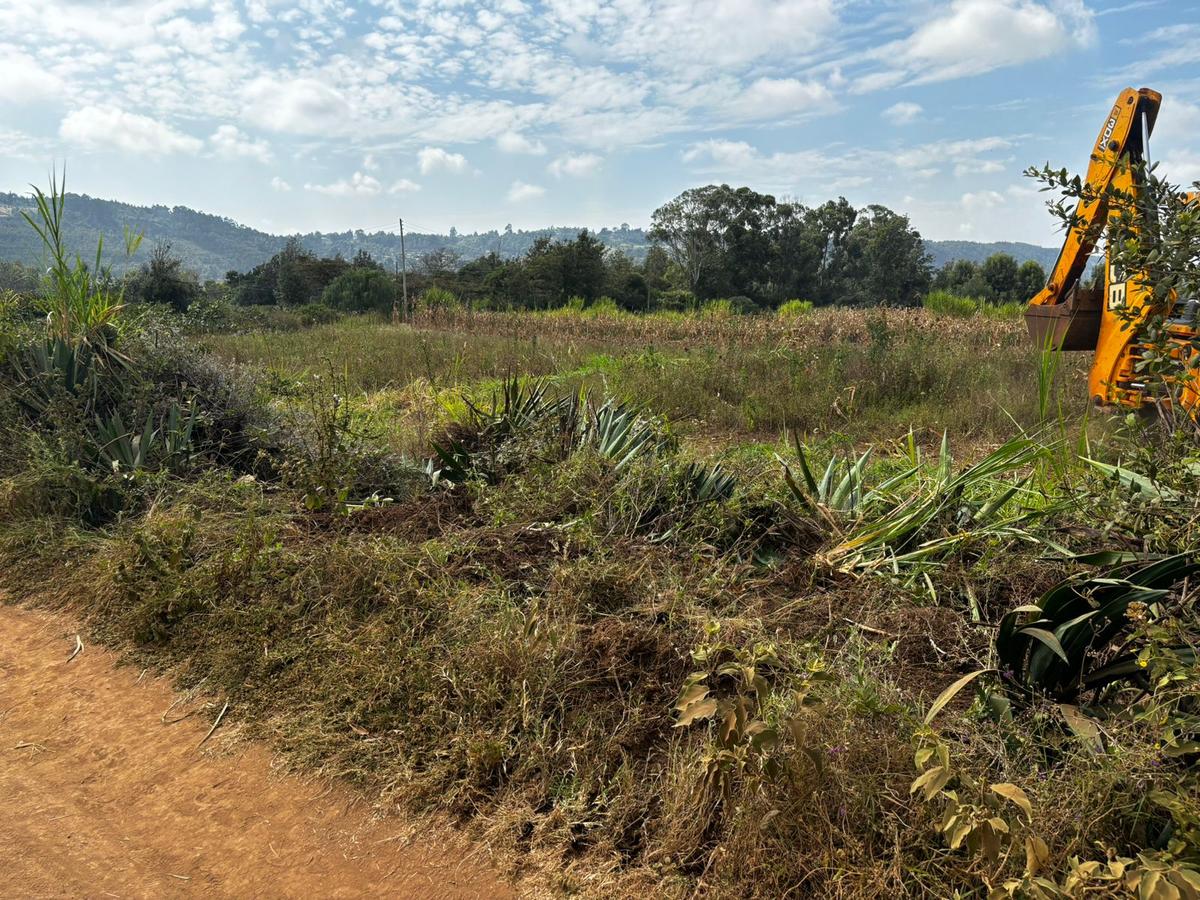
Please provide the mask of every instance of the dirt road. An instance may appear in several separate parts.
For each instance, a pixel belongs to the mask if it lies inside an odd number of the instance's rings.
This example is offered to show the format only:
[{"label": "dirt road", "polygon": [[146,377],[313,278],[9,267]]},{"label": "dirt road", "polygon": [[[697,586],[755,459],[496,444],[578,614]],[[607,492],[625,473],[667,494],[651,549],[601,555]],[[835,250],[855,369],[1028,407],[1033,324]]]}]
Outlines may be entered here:
[{"label": "dirt road", "polygon": [[512,897],[515,893],[476,855],[469,854],[456,836],[428,833],[409,841],[397,821],[375,820],[349,790],[323,782],[280,776],[272,772],[270,755],[258,746],[243,744],[233,753],[218,753],[220,731],[199,751],[217,709],[164,725],[184,709],[165,681],[114,666],[114,656],[90,644],[68,662],[77,645],[67,620],[0,604],[0,897],[372,897],[437,898]]}]

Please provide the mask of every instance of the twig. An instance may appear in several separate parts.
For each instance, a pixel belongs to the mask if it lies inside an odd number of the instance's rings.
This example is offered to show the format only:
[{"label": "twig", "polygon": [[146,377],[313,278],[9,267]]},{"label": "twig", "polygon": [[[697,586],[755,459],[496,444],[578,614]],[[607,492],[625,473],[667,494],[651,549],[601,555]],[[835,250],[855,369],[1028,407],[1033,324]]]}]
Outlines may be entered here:
[{"label": "twig", "polygon": [[74,649],[68,658],[67,662],[70,662],[84,650],[84,646],[79,634],[75,634],[75,638],[76,644]]},{"label": "twig", "polygon": [[195,711],[188,712],[182,716],[168,720],[167,715],[173,708],[185,699],[183,696],[179,696],[161,715],[160,720],[165,725],[174,724],[187,718],[195,714]]},{"label": "twig", "polygon": [[204,744],[217,728],[226,712],[229,706],[229,701],[227,700],[221,710],[218,714],[211,727],[207,733],[197,746],[197,749]]},{"label": "twig", "polygon": [[861,623],[847,617],[843,617],[844,620],[862,630],[894,639],[898,639],[898,635],[876,628]]}]

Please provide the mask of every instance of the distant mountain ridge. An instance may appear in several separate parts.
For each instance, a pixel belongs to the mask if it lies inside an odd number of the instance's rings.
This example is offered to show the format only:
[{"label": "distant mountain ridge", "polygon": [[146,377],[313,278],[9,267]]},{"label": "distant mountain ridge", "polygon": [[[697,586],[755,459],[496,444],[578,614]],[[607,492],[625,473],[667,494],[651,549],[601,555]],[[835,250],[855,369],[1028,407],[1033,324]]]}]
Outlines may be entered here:
[{"label": "distant mountain ridge", "polygon": [[[118,248],[125,225],[145,233],[146,247],[167,240],[186,265],[206,279],[220,279],[230,270],[245,272],[279,252],[291,236],[264,233],[226,218],[178,206],[141,206],[69,193],[67,200],[65,236],[69,247],[88,256],[102,233],[110,250]],[[544,229],[440,234],[407,233],[405,243],[410,267],[424,251],[447,248],[459,253],[464,262],[495,251],[506,257],[522,256],[538,238],[570,239],[582,228],[557,226]],[[399,263],[400,237],[390,232],[367,233],[360,230],[328,233],[318,232],[294,235],[308,249],[321,256],[340,254],[349,259],[362,249],[389,266]],[[19,213],[34,208],[30,197],[0,192],[0,260],[16,260],[33,266],[42,262],[42,244]],[[993,253],[1005,251],[1021,261],[1032,258],[1049,270],[1059,251],[1020,242],[925,241],[936,268],[953,259],[965,259],[980,262]],[[645,230],[624,225],[592,232],[603,244],[641,261],[650,245]],[[144,249],[131,261],[110,256],[109,261],[118,272],[141,263],[147,255]]]},{"label": "distant mountain ridge", "polygon": [[1041,264],[1048,274],[1057,259],[1060,250],[1021,242],[979,242],[958,240],[936,241],[925,240],[926,249],[932,257],[935,269],[939,268],[947,262],[963,259],[978,263],[983,262],[989,256],[996,253],[1006,253],[1016,258],[1018,262],[1033,260]]}]

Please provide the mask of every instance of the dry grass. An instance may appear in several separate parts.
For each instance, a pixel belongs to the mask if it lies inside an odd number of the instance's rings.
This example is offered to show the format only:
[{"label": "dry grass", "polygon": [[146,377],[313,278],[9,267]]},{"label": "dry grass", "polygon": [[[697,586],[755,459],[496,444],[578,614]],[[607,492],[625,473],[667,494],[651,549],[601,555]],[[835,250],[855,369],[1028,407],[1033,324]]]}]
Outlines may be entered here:
[{"label": "dry grass", "polygon": [[[359,319],[302,332],[211,336],[206,342],[222,357],[291,376],[326,363],[346,373],[351,386],[368,393],[409,390],[415,380],[427,386],[445,404],[461,391],[485,396],[507,374],[546,377],[570,390],[582,386],[640,403],[671,420],[678,433],[705,441],[718,434],[724,443],[776,440],[792,429],[816,440],[840,436],[859,442],[899,436],[913,426],[924,440],[934,443],[944,429],[971,443],[1004,439],[1016,423],[1025,428],[1038,424],[1037,386],[1038,352],[1028,344],[1021,323],[1004,319],[943,317],[918,310],[821,310],[802,317],[592,316],[566,313],[443,313],[420,320],[415,328]],[[1060,374],[1069,419],[1081,408],[1084,360],[1069,357]],[[411,423],[411,407],[403,405],[396,411]]]}]

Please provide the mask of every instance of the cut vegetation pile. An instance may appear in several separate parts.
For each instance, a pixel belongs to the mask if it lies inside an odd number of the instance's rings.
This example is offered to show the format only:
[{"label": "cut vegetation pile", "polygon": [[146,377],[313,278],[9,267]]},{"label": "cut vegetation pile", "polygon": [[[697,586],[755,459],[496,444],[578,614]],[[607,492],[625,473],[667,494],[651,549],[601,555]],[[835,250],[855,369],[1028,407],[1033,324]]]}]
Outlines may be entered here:
[{"label": "cut vegetation pile", "polygon": [[[1191,447],[1159,432],[1093,428],[1090,442],[1068,413],[1049,423],[1036,368],[1006,322],[974,319],[935,329],[975,348],[978,366],[1008,368],[1031,397],[1002,425],[971,385],[966,351],[928,344],[930,314],[805,314],[744,339],[741,324],[662,324],[656,345],[668,361],[653,379],[641,331],[654,321],[489,316],[427,332],[353,320],[290,334],[272,350],[261,336],[225,336],[213,344],[243,367],[161,332],[123,325],[117,296],[75,315],[48,299],[51,329],[12,304],[0,377],[0,576],[8,592],[37,602],[68,606],[137,658],[229,701],[227,720],[239,720],[296,763],[351,779],[372,795],[415,809],[448,811],[556,892],[719,896],[1195,896],[1200,889],[1199,673],[1193,583],[1198,468]],[[847,407],[816,414],[824,377],[862,396],[903,396],[895,380],[952,355],[957,408],[991,424],[946,439],[934,411],[951,386],[938,381],[915,409],[919,429],[878,433],[878,421]],[[735,434],[700,455],[688,446],[703,435],[679,427],[671,396],[719,409],[724,384],[695,377],[724,369],[744,375],[764,395],[776,395],[770,443],[749,444]],[[386,354],[425,354],[425,373],[399,365],[381,392],[394,400],[406,379],[419,375],[446,407],[417,416],[380,400],[381,371],[345,350],[368,341]],[[505,378],[501,369],[543,353],[544,378]],[[301,377],[301,345],[329,347],[329,364]],[[869,454],[836,436],[876,422]],[[765,376],[769,359],[789,373],[784,382]],[[796,444],[777,439],[785,426],[799,426]]]}]

